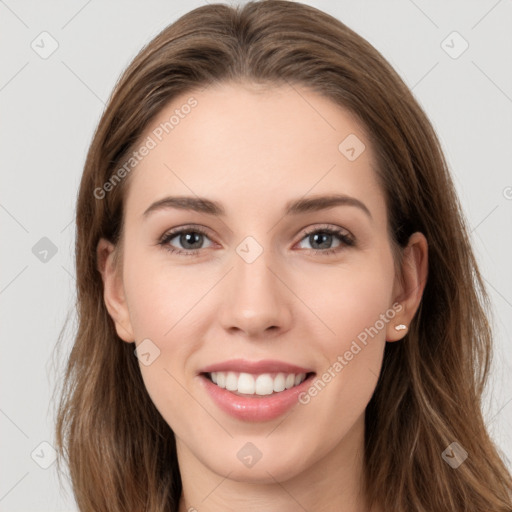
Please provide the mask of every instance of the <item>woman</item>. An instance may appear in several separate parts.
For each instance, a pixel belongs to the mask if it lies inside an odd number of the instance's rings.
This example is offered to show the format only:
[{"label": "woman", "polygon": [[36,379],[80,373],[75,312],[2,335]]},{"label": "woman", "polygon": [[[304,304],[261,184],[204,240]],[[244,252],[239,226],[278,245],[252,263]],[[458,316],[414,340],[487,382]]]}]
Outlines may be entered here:
[{"label": "woman", "polygon": [[369,43],[328,14],[299,3],[266,0],[235,8],[217,4],[196,8],[165,29],[139,53],[118,82],[90,146],[78,196],[76,258],[79,323],[66,374],[56,426],[58,452],[69,466],[76,500],[81,511],[292,510],[373,511],[512,510],[511,478],[486,430],[479,406],[490,363],[492,337],[486,317],[488,300],[468,239],[467,230],[447,166],[431,124],[398,75]]}]

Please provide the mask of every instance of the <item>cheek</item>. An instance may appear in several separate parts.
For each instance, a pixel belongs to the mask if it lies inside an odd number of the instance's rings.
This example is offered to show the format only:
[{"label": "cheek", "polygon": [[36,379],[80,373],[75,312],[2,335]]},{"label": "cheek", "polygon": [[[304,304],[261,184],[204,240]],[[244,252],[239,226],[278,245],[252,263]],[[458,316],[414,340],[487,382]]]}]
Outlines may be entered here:
[{"label": "cheek", "polygon": [[184,373],[191,353],[197,350],[196,343],[187,332],[187,312],[190,308],[187,301],[162,273],[145,270],[141,267],[132,269],[126,289],[129,298],[130,318],[137,345],[149,347],[150,363],[145,365],[143,357],[140,359],[139,366],[145,387],[153,403],[164,419],[176,434],[183,435],[189,427],[180,411],[187,411],[186,417],[193,415],[200,415],[202,411],[193,411],[189,392],[185,391],[191,386]]},{"label": "cheek", "polygon": [[[308,280],[303,290],[305,300],[312,304],[312,308],[329,328],[328,334],[324,339],[323,345],[331,355],[336,352],[348,350],[352,339],[363,338],[370,329],[377,339],[384,339],[387,323],[394,312],[390,303],[394,280],[394,269],[392,257],[390,251],[374,252],[371,256],[359,259],[352,264],[336,268],[332,267],[329,272],[321,276],[317,275]],[[307,293],[308,286],[310,290],[324,290],[324,293]],[[380,332],[375,336],[375,328]],[[382,314],[387,322],[383,323]]]},{"label": "cheek", "polygon": [[183,389],[190,386],[184,375],[190,356],[197,350],[202,336],[190,336],[190,323],[194,315],[193,307],[204,293],[201,276],[189,273],[180,272],[179,268],[172,268],[163,259],[157,260],[133,249],[124,262],[124,281],[130,319],[137,345],[144,342],[149,349],[150,364],[144,364],[142,358],[139,366],[147,391],[155,405],[170,426],[179,428],[182,420],[176,411],[191,410],[190,395]]},{"label": "cheek", "polygon": [[190,308],[188,297],[197,295],[189,290],[194,289],[194,283],[184,282],[180,275],[179,269],[170,269],[163,259],[152,258],[145,254],[139,254],[134,251],[125,261],[124,280],[131,324],[137,340],[147,338],[161,340],[170,337],[174,325],[184,318]]},{"label": "cheek", "polygon": [[[333,410],[341,412],[340,416],[335,415],[340,431],[355,420],[362,413],[373,393],[379,376],[386,339],[386,331],[388,324],[393,322],[395,311],[390,304],[394,275],[393,259],[390,252],[383,251],[377,256],[338,272],[329,284],[330,298],[326,301],[323,309],[325,322],[334,331],[322,341],[320,345],[325,359],[324,368],[317,378],[317,384],[309,390],[304,402],[316,402],[319,408],[316,415],[317,421],[324,414],[326,423]],[[342,405],[343,411],[338,411]]]},{"label": "cheek", "polygon": [[332,324],[337,334],[330,341],[319,344],[324,356],[325,363],[310,387],[301,398],[300,402],[305,409],[303,424],[305,429],[320,429],[324,434],[324,447],[334,446],[343,438],[362,416],[374,392],[380,372],[385,344],[386,323],[381,316],[390,321],[385,315],[388,295],[385,291],[377,292],[370,287],[366,289],[362,288],[363,283],[359,280],[360,288],[339,305],[337,321]]}]

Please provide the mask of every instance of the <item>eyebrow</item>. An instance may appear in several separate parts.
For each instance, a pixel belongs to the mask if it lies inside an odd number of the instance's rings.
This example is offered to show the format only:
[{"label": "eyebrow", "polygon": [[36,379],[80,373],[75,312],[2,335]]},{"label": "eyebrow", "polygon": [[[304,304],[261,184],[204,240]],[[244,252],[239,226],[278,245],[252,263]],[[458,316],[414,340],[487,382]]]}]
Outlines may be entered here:
[{"label": "eyebrow", "polygon": [[[289,201],[285,206],[284,211],[284,215],[295,215],[328,209],[338,206],[350,206],[359,208],[372,220],[372,216],[366,205],[361,201],[353,197],[342,194],[330,194],[332,195],[316,196]],[[193,211],[215,216],[226,216],[225,208],[218,202],[205,198],[189,196],[168,196],[153,203],[143,212],[143,217],[148,217],[150,213],[160,210],[173,208],[183,210]]]}]

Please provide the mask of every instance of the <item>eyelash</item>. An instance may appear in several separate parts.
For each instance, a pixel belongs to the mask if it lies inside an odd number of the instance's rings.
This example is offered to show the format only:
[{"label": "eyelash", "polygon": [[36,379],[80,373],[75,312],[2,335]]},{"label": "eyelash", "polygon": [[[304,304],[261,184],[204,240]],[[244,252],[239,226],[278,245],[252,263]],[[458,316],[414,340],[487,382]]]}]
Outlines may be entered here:
[{"label": "eyelash", "polygon": [[[169,245],[170,240],[171,240],[177,236],[186,233],[194,233],[201,234],[208,237],[208,233],[202,228],[194,226],[187,226],[164,234],[158,243],[164,249],[171,253],[186,256],[198,256],[201,249],[189,250],[185,250],[177,249]],[[340,240],[341,245],[335,248],[322,250],[316,249],[309,249],[314,254],[320,254],[324,256],[336,253],[343,250],[343,246],[350,247],[355,246],[355,239],[351,236],[346,234],[343,230],[335,228],[318,228],[318,227],[304,233],[304,234],[300,241],[314,233],[321,233],[331,235],[335,235]]]}]

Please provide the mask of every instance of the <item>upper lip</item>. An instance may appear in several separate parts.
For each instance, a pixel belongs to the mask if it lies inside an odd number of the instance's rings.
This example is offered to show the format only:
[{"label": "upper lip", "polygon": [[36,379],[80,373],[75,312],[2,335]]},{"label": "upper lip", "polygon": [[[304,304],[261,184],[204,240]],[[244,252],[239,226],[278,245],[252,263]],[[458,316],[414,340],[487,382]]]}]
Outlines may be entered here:
[{"label": "upper lip", "polygon": [[233,359],[209,365],[200,370],[200,373],[208,373],[222,371],[228,371],[250,373],[254,374],[273,373],[288,373],[292,374],[309,373],[313,371],[313,370],[302,367],[292,364],[276,360],[266,360],[252,361],[241,359]]}]

